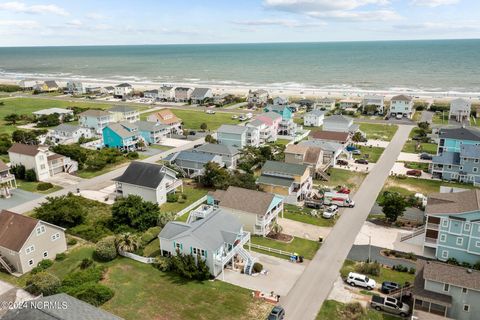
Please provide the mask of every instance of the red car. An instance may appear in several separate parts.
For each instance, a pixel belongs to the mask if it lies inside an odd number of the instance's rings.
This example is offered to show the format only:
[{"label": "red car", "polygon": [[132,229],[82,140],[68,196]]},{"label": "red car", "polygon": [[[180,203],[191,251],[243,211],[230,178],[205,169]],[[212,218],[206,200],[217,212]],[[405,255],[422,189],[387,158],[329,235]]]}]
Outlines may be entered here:
[{"label": "red car", "polygon": [[339,193],[346,194],[350,194],[351,190],[347,188],[342,188],[337,192]]},{"label": "red car", "polygon": [[407,175],[412,176],[420,177],[422,173],[422,171],[414,169],[412,170],[408,170],[406,173]]}]

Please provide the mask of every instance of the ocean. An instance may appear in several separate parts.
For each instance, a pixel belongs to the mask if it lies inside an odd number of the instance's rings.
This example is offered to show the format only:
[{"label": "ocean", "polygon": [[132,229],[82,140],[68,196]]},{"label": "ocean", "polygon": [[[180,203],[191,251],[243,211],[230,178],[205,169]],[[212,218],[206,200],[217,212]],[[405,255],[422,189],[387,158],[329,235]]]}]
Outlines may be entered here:
[{"label": "ocean", "polygon": [[302,88],[342,90],[388,90],[446,92],[480,92],[480,40],[434,40],[428,41],[333,42],[327,43],[229,44],[195,45],[92,46],[60,47],[0,47],[0,78],[74,78],[78,79],[164,83],[182,83],[242,86],[263,86],[283,88]]}]

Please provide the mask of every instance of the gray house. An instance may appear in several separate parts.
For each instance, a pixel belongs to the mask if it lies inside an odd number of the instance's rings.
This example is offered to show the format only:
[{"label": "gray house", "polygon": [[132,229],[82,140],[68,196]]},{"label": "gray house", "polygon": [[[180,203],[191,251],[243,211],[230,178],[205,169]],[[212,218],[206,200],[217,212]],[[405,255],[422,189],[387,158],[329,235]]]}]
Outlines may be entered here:
[{"label": "gray house", "polygon": [[412,292],[414,301],[413,312],[413,316],[419,319],[431,319],[428,314],[431,313],[452,319],[463,320],[472,320],[477,319],[480,312],[480,271],[468,269],[463,267],[448,264],[434,261],[427,262],[423,260],[417,260],[417,272]]},{"label": "gray house", "polygon": [[187,223],[175,221],[169,222],[162,230],[159,235],[160,249],[161,254],[165,256],[176,255],[178,252],[189,255],[193,255],[200,259],[204,259],[212,276],[216,277],[223,272],[224,268],[229,267],[235,269],[241,267],[246,274],[251,274],[254,262],[254,258],[243,247],[245,244],[250,243],[250,233],[243,230],[242,224],[236,217],[225,210],[206,205],[203,205],[191,212]]},{"label": "gray house", "polygon": [[206,99],[212,98],[213,96],[212,90],[209,88],[195,88],[192,93],[191,96],[191,100],[192,104],[200,104],[204,103]]},{"label": "gray house", "polygon": [[215,156],[221,156],[222,160],[226,167],[232,169],[236,168],[239,159],[241,155],[239,149],[232,147],[227,145],[219,144],[206,143],[196,148],[192,149],[192,151]]},{"label": "gray house", "polygon": [[192,178],[203,174],[205,170],[205,165],[209,162],[214,162],[222,167],[225,165],[223,161],[221,156],[206,153],[196,152],[190,150],[186,150],[175,153],[172,153],[164,159],[167,162],[174,165],[180,169],[186,176]]},{"label": "gray house", "polygon": [[331,115],[333,116],[326,117],[323,121],[323,131],[339,132],[356,133],[359,129],[359,125],[353,123],[353,118],[348,117],[341,115]]},{"label": "gray house", "polygon": [[248,128],[245,126],[223,124],[217,131],[217,139],[220,144],[228,145],[229,146],[240,149],[248,145],[247,140],[247,136]]}]

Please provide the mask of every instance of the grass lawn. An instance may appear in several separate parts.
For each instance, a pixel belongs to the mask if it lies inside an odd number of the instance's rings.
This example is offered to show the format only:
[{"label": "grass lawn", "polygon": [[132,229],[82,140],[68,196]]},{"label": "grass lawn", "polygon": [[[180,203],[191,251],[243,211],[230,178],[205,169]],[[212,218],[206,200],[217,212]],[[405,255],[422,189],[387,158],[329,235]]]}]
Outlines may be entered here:
[{"label": "grass lawn", "polygon": [[129,161],[125,157],[122,161],[114,164],[107,164],[103,169],[96,171],[92,171],[85,168],[77,171],[77,175],[82,178],[87,179],[89,179],[97,176],[102,175],[118,168],[124,165]]},{"label": "grass lawn", "polygon": [[[320,247],[319,242],[300,238],[295,237],[290,243],[287,243],[267,238],[256,236],[252,236],[251,241],[252,243],[293,253],[293,252],[297,253],[302,256],[306,259],[312,259],[315,254]],[[289,259],[289,257],[284,255],[279,255],[265,251],[259,250],[252,248],[252,250],[286,259]]]},{"label": "grass lawn", "polygon": [[294,206],[296,205],[284,204],[284,218],[318,226],[325,227],[332,227],[335,223],[335,219],[326,219],[322,217],[314,217],[308,214],[313,209]]},{"label": "grass lawn", "polygon": [[283,139],[278,139],[275,143],[275,144],[282,145],[286,145],[291,142],[291,140]]},{"label": "grass lawn", "polygon": [[[172,203],[167,202],[160,207],[161,211],[166,212],[172,212],[176,213],[187,207],[207,194],[208,190],[200,188],[196,188],[192,186],[183,186],[183,194],[187,194],[187,199],[182,203],[178,202]],[[188,216],[188,214],[185,218],[185,222]],[[182,193],[178,192],[179,196]]]},{"label": "grass lawn", "polygon": [[421,153],[425,152],[431,154],[436,154],[437,150],[437,144],[431,143],[421,143],[417,144],[417,141],[413,140],[408,140],[403,147],[402,152],[411,153]]},{"label": "grass lawn", "polygon": [[8,154],[1,154],[0,156],[0,160],[4,162],[4,163],[8,163],[10,161],[9,158]]},{"label": "grass lawn", "polygon": [[[346,312],[346,304],[333,300],[326,300],[323,304],[321,309],[317,316],[316,320],[328,320],[332,319],[341,320],[348,320],[352,319],[351,315]],[[387,314],[377,311],[373,309],[367,308],[364,314],[359,317],[354,318],[357,320],[395,320],[402,319],[391,315]]]},{"label": "grass lawn", "polygon": [[148,244],[143,250],[143,256],[150,257],[159,256],[160,254],[160,250],[158,238]]},{"label": "grass lawn", "polygon": [[376,163],[379,159],[385,149],[380,147],[374,147],[368,146],[370,147],[362,146],[357,146],[357,148],[361,151],[362,155],[354,155],[355,160],[356,159],[361,158],[369,159],[367,160],[372,163]]},{"label": "grass lawn", "polygon": [[448,117],[449,113],[450,112],[446,111],[443,113],[443,117],[442,118],[442,113],[435,113],[433,116],[432,120],[433,124],[448,124]]},{"label": "grass lawn", "polygon": [[429,165],[428,163],[412,162],[405,162],[405,167],[409,169],[414,169],[421,170],[425,172],[427,172],[429,167]]},{"label": "grass lawn", "polygon": [[[385,281],[390,281],[395,282],[400,284],[404,284],[406,282],[413,283],[415,275],[407,272],[401,272],[392,270],[388,268],[380,267],[380,276],[368,276],[375,280],[379,284]],[[347,277],[349,272],[357,272],[355,266],[360,263],[350,260],[346,260],[340,272],[342,277],[343,278]],[[401,264],[401,260],[400,260],[398,264]]]},{"label": "grass lawn", "polygon": [[153,144],[148,147],[150,148],[157,149],[163,151],[167,151],[173,148],[174,147],[169,146],[159,145]]},{"label": "grass lawn", "polygon": [[422,112],[423,111],[416,111],[413,116],[412,119],[413,121],[418,122],[421,120]]},{"label": "grass lawn", "polygon": [[49,190],[41,191],[37,190],[37,186],[38,186],[40,182],[29,182],[22,180],[17,179],[16,181],[17,185],[18,188],[27,191],[35,193],[47,194],[52,193],[58,191],[62,189],[62,187],[54,184],[53,188],[47,189]]},{"label": "grass lawn", "polygon": [[356,190],[361,184],[366,175],[365,173],[351,171],[349,170],[335,168],[331,168],[327,171],[330,175],[329,181],[323,181],[315,180],[314,183],[325,186],[334,187],[341,185],[341,186],[345,185],[352,190]]},{"label": "grass lawn", "polygon": [[393,137],[398,128],[398,125],[384,124],[364,123],[360,123],[360,130],[366,134],[367,139],[381,140],[390,141]]}]

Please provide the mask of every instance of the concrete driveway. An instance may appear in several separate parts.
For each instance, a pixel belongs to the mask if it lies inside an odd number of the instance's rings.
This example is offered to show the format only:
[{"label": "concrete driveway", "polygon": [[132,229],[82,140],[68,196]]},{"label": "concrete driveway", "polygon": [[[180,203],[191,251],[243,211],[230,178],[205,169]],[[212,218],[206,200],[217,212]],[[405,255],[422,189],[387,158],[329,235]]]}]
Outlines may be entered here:
[{"label": "concrete driveway", "polygon": [[[405,167],[405,163],[401,162],[396,162],[392,168],[390,174],[402,175],[406,175],[407,171],[412,170],[410,169]],[[420,177],[416,177],[416,178],[423,179],[432,179],[432,175],[429,173],[423,172],[422,170]]]},{"label": "concrete driveway", "polygon": [[283,227],[283,233],[288,234],[293,236],[310,240],[317,241],[321,236],[324,240],[328,235],[332,228],[328,227],[322,227],[304,223],[288,219],[282,218],[278,218],[278,223]]},{"label": "concrete driveway", "polygon": [[46,181],[51,183],[57,185],[64,187],[69,187],[73,185],[75,185],[85,180],[77,176],[71,175],[67,173],[62,172],[55,175],[47,179]]},{"label": "concrete driveway", "polygon": [[179,147],[190,143],[192,141],[177,139],[168,138],[161,142],[163,143],[160,144],[167,146],[175,147]]},{"label": "concrete driveway", "polygon": [[260,274],[255,276],[251,276],[243,274],[238,271],[226,270],[225,271],[223,280],[221,274],[217,279],[242,287],[253,290],[257,290],[262,292],[269,293],[272,291],[281,296],[286,296],[297,280],[303,272],[308,262],[304,260],[304,263],[293,263],[287,260],[251,251],[251,255],[257,258],[257,262],[261,263],[266,271],[268,271],[266,275]]},{"label": "concrete driveway", "polygon": [[384,148],[388,147],[388,146],[390,142],[388,141],[380,140],[370,139],[365,142],[360,142],[355,144],[368,147],[370,146],[375,147],[379,147]]},{"label": "concrete driveway", "polygon": [[432,161],[430,160],[426,160],[420,159],[420,154],[413,153],[409,153],[401,152],[398,158],[398,161],[414,162],[423,163],[429,163]]}]

